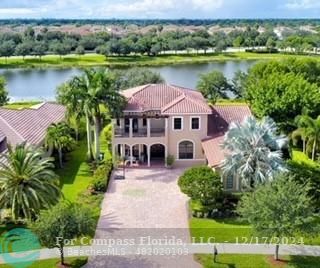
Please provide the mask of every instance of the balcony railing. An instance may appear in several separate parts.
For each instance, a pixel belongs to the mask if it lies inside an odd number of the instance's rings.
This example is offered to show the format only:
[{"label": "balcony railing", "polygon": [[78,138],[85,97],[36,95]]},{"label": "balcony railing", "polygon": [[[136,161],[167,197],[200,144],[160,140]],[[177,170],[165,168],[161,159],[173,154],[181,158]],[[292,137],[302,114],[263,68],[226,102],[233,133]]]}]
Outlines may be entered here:
[{"label": "balcony railing", "polygon": [[124,130],[126,129],[116,128],[115,128],[114,132],[114,136],[117,137],[129,137],[129,132],[127,131]]},{"label": "balcony railing", "polygon": [[[150,128],[150,137],[161,137],[165,136],[165,128]],[[129,137],[129,133],[128,129],[116,128],[115,128],[114,132],[114,136],[117,137]],[[132,137],[148,137],[147,132],[147,128],[139,128],[141,129],[133,130],[132,135]]]},{"label": "balcony railing", "polygon": [[145,128],[140,128],[142,129],[133,130],[133,134],[132,132],[133,137],[147,137],[147,129]]},{"label": "balcony railing", "polygon": [[152,128],[151,127],[150,132],[151,137],[161,137],[165,135],[165,128]]}]

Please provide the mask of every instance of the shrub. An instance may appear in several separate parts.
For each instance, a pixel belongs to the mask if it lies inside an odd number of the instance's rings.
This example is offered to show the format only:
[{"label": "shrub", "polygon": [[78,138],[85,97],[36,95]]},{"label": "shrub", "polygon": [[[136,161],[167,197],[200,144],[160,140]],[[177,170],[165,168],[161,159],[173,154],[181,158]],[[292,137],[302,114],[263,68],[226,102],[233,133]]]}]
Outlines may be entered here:
[{"label": "shrub", "polygon": [[182,192],[189,196],[192,200],[196,200],[200,202],[204,206],[209,206],[212,208],[216,208],[218,204],[218,199],[222,197],[223,184],[222,186],[220,175],[212,170],[211,168],[206,166],[200,167],[194,167],[187,170],[184,173],[179,179],[178,184]]},{"label": "shrub", "polygon": [[175,159],[173,155],[168,155],[166,159],[166,165],[170,167],[174,164]]},{"label": "shrub", "polygon": [[91,186],[94,192],[105,192],[107,188],[111,171],[112,171],[113,166],[111,161],[105,161],[105,162],[98,166],[96,170],[94,172],[94,176],[93,174],[94,179]]},{"label": "shrub", "polygon": [[112,124],[108,124],[105,128],[104,126],[103,133],[103,134],[107,142],[110,143],[112,138]]}]

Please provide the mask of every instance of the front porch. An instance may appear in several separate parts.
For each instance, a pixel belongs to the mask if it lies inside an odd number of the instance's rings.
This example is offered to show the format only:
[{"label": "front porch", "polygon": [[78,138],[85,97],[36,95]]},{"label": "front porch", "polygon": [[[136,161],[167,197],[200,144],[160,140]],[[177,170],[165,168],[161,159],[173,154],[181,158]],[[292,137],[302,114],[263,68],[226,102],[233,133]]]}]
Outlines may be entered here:
[{"label": "front porch", "polygon": [[126,144],[119,144],[115,145],[114,151],[114,155],[118,155],[118,160],[121,166],[126,165],[124,166],[131,167],[141,167],[139,168],[148,167],[165,167],[165,160],[167,156],[167,149],[165,145],[161,143],[156,143],[151,145],[145,144],[136,144],[132,145]]}]

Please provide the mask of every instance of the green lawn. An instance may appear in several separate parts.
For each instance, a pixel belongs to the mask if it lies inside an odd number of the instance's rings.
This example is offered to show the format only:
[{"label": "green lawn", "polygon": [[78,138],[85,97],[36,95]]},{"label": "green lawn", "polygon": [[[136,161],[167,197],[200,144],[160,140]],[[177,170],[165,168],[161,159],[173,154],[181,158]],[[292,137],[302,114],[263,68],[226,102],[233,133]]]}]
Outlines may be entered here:
[{"label": "green lawn", "polygon": [[75,201],[79,194],[86,190],[93,178],[92,173],[88,164],[86,161],[86,156],[87,146],[85,140],[80,140],[75,150],[68,154],[67,155],[67,162],[64,163],[64,167],[61,169],[57,169],[56,172],[59,175],[62,186],[62,191],[65,198],[71,201]]},{"label": "green lawn", "polygon": [[[263,243],[263,240],[256,241],[256,236],[253,231],[250,225],[241,222],[237,219],[220,219],[222,220],[214,219],[191,218],[189,223],[190,227],[191,237],[197,242],[206,242],[233,243],[243,243],[252,241],[254,243]],[[320,236],[313,238],[303,238],[303,243],[307,245],[320,245]],[[296,236],[299,238],[301,236]]]},{"label": "green lawn", "polygon": [[57,55],[50,55],[44,56],[41,60],[37,57],[29,56],[24,59],[18,56],[10,57],[6,60],[5,58],[0,58],[0,68],[9,68],[28,67],[32,68],[37,67],[71,67],[102,66],[118,67],[141,66],[152,66],[172,64],[177,64],[200,63],[216,61],[237,60],[282,59],[292,57],[308,58],[312,57],[320,60],[319,56],[298,55],[276,54],[265,54],[242,52],[236,52],[234,53],[230,53],[216,54],[212,53],[204,54],[187,54],[159,55],[155,57],[143,55],[117,56],[107,57],[94,53],[81,56],[72,54],[61,57]]},{"label": "green lawn", "polygon": [[190,220],[190,224],[191,236],[194,238],[196,242],[201,242],[200,238],[202,238],[205,242],[211,240],[212,241],[224,243],[235,243],[238,236],[239,242],[242,237],[250,237],[252,234],[252,230],[249,225],[243,224],[234,219],[217,220],[211,219],[193,218]]},{"label": "green lawn", "polygon": [[[46,260],[43,260],[34,262],[32,265],[28,266],[23,266],[27,264],[21,263],[15,265],[1,264],[0,263],[0,268],[8,268],[19,267],[38,268],[54,268],[58,267],[57,264],[59,263],[60,259],[50,259]],[[87,263],[87,259],[86,257],[83,257],[79,258],[66,258],[66,261],[64,261],[70,265],[69,267],[75,268],[79,268],[86,264]]]},{"label": "green lawn", "polygon": [[281,261],[276,264],[272,262],[272,256],[261,255],[233,254],[224,254],[218,255],[216,264],[213,261],[213,256],[211,255],[199,254],[195,256],[196,260],[202,264],[204,268],[274,268],[278,267],[283,268],[319,268],[320,259],[319,257],[301,256],[280,256]]}]

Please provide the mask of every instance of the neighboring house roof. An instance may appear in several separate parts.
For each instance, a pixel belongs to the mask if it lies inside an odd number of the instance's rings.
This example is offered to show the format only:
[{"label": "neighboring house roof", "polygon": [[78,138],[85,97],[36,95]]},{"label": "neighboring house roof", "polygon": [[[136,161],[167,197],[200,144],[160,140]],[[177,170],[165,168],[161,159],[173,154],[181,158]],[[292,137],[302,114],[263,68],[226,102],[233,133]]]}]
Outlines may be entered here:
[{"label": "neighboring house roof", "polygon": [[7,142],[15,146],[17,144],[24,142],[26,142],[30,144],[37,145],[42,142],[45,136],[47,128],[51,125],[50,124],[59,122],[63,120],[65,116],[66,111],[64,106],[54,103],[46,102],[42,104],[35,107],[17,110],[5,108],[0,108],[0,130],[7,138]]},{"label": "neighboring house roof", "polygon": [[140,86],[122,91],[123,96],[127,98],[128,103],[125,111],[139,112],[154,111],[159,111],[163,114],[211,114],[211,109],[200,92],[194,90],[167,84],[147,84],[149,85]]},{"label": "neighboring house roof", "polygon": [[202,142],[202,146],[205,154],[208,161],[209,166],[216,167],[220,165],[222,160],[224,159],[225,153],[221,146],[223,142],[225,133],[228,129],[231,122],[235,122],[239,123],[243,121],[245,117],[252,115],[250,109],[247,105],[230,104],[232,105],[216,105],[212,106],[212,114],[208,116],[208,134],[209,138],[204,139]]},{"label": "neighboring house roof", "polygon": [[0,144],[6,137],[6,136],[0,129]]}]

